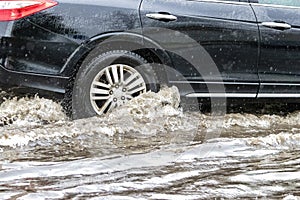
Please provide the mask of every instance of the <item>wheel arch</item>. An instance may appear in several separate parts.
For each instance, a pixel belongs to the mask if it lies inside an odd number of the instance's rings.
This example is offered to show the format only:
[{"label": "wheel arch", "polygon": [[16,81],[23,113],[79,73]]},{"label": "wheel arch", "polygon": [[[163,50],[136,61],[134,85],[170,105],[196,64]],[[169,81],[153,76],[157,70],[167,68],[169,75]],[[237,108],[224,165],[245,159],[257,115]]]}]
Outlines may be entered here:
[{"label": "wheel arch", "polygon": [[171,66],[172,64],[169,54],[157,43],[149,38],[144,36],[139,33],[129,32],[109,32],[94,37],[83,43],[75,50],[66,63],[62,69],[60,73],[67,77],[73,77],[78,71],[80,66],[84,60],[93,50],[97,49],[100,54],[113,50],[125,50],[132,51],[140,55],[150,63],[158,64],[155,68],[159,73],[162,77],[159,78],[164,81],[162,82],[167,82],[167,78],[166,71],[164,66]]}]

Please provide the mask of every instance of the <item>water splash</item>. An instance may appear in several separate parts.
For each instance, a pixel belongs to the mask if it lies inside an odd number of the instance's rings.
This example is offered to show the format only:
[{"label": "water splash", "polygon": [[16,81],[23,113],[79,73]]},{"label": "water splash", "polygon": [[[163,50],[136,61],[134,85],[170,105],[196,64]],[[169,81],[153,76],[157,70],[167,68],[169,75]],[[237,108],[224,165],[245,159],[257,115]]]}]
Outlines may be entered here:
[{"label": "water splash", "polygon": [[0,106],[0,126],[7,126],[16,128],[18,127],[42,125],[47,124],[54,123],[60,121],[66,121],[67,119],[66,115],[63,112],[61,106],[57,103],[51,100],[46,99],[36,96],[32,98],[26,97],[19,99],[17,97],[10,99],[6,99]]},{"label": "water splash", "polygon": [[249,145],[259,147],[264,147],[270,149],[270,148],[275,149],[286,149],[291,150],[296,149],[300,149],[300,134],[298,129],[298,133],[292,133],[282,132],[278,134],[273,134],[263,137],[250,138],[246,140]]},{"label": "water splash", "polygon": [[[209,115],[198,113],[185,113],[179,108],[180,100],[180,96],[177,87],[164,88],[158,93],[149,92],[141,95],[118,109],[101,117],[93,117],[93,118],[70,121],[63,112],[60,104],[47,99],[37,97],[16,99],[18,98],[6,99],[0,106],[0,138],[0,146],[5,147],[16,147],[30,144],[33,145],[37,144],[53,145],[57,141],[62,142],[64,137],[76,140],[81,136],[105,135],[111,137],[118,135],[128,135],[134,137],[142,136],[147,137],[155,136],[159,134],[168,134],[174,138],[184,136],[186,140],[192,141],[197,137],[203,137],[203,134],[208,134],[216,121],[216,118]],[[231,133],[236,131],[235,139],[242,138],[250,145],[255,146],[297,148],[299,143],[299,134],[297,127],[300,123],[300,112],[296,112],[286,116],[272,115],[263,115],[259,116],[250,114],[228,114],[219,118],[224,121],[221,126],[215,128],[224,130],[222,137],[232,137]],[[252,133],[244,136],[241,130],[256,132],[262,130],[271,133],[266,137],[253,137]]]},{"label": "water splash", "polygon": [[291,126],[295,127],[300,125],[300,112],[298,111],[285,116],[275,115],[264,115],[242,114],[229,114],[225,116],[224,124],[224,128],[228,128],[229,129],[235,127],[253,128],[268,129],[275,127],[286,126]]},{"label": "water splash", "polygon": [[[112,136],[116,134],[143,135],[154,135],[166,132],[192,132],[196,133],[197,129],[196,123],[183,113],[179,107],[180,97],[177,87],[163,88],[159,93],[150,92],[143,94],[121,107],[104,116],[78,120],[74,121],[67,121],[66,117],[62,112],[60,106],[54,102],[36,97],[33,99],[24,98],[19,100],[15,99],[4,102],[1,106],[3,115],[10,119],[16,117],[13,124],[7,128],[2,128],[0,138],[0,146],[8,146],[12,147],[23,146],[38,140],[56,141],[55,138],[64,137],[74,138],[80,135],[85,135],[102,134]],[[34,125],[43,125],[45,121],[50,124],[41,126],[31,126]]]}]

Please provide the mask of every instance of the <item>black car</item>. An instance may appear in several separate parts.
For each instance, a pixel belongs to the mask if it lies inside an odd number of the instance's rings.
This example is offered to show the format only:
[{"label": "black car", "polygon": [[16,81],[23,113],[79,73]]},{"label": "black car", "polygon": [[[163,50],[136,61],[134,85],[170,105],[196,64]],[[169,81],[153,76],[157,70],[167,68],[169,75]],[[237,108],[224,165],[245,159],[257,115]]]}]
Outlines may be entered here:
[{"label": "black car", "polygon": [[260,99],[288,98],[295,99],[300,97],[300,1],[292,0],[125,0],[0,0],[0,81],[2,86],[7,88],[17,86],[44,91],[63,94],[66,108],[72,110],[73,118],[82,118],[104,113],[121,105],[132,98],[148,90],[157,91],[162,84],[175,85],[179,88],[181,95],[186,98],[219,98]]}]

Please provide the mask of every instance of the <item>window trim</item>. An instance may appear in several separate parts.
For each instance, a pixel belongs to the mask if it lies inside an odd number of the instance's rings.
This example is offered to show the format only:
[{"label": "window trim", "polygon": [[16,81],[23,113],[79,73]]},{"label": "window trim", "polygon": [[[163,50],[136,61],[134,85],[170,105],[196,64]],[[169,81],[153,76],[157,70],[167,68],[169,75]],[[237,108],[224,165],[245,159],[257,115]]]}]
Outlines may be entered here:
[{"label": "window trim", "polygon": [[250,5],[250,3],[246,1],[236,1],[220,0],[186,0],[189,1],[203,2],[212,3],[220,3],[227,4],[242,5]]},{"label": "window trim", "polygon": [[249,0],[249,3],[252,5],[259,6],[268,7],[281,8],[296,9],[300,9],[300,7],[292,6],[283,5],[273,4],[262,4],[260,3],[256,0]]}]

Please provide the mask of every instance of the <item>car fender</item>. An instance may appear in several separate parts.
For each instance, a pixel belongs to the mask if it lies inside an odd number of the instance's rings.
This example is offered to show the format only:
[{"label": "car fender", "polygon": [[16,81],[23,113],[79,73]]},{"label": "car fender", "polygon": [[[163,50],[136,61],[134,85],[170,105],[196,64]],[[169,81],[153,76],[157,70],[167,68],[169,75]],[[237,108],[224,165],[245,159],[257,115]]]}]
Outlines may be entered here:
[{"label": "car fender", "polygon": [[157,43],[149,38],[146,37],[139,33],[133,32],[111,32],[105,33],[91,38],[80,45],[73,53],[69,58],[64,66],[61,71],[61,75],[62,74],[67,77],[71,77],[79,68],[81,63],[84,59],[93,49],[98,48],[99,50],[99,54],[112,50],[123,49],[121,50],[135,51],[141,49],[147,49],[152,51],[160,60],[161,64],[169,66],[172,65],[170,57],[168,53]]}]

